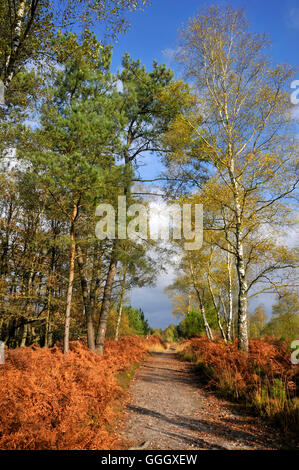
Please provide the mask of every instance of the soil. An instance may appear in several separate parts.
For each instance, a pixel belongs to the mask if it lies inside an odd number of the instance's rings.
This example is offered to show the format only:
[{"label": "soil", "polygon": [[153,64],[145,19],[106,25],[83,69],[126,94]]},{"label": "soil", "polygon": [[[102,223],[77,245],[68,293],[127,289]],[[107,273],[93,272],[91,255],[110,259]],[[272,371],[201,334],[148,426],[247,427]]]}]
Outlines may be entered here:
[{"label": "soil", "polygon": [[221,450],[278,449],[290,449],[296,446],[294,439],[286,436],[278,429],[271,426],[261,418],[251,415],[245,407],[239,404],[233,404],[218,396],[212,391],[207,389],[201,377],[192,364],[184,362],[178,360],[173,350],[151,354],[138,370],[131,384],[125,412],[125,419],[121,434],[127,443],[126,448],[137,448],[173,450],[190,450],[217,449]]}]

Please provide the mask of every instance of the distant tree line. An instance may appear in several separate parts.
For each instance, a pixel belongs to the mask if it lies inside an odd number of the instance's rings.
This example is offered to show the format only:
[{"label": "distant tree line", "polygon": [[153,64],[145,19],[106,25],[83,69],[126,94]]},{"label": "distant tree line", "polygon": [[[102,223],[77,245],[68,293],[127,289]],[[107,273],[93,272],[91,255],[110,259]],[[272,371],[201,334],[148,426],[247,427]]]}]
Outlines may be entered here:
[{"label": "distant tree line", "polygon": [[[248,334],[250,338],[262,338],[266,336],[271,336],[279,339],[290,340],[298,338],[299,330],[299,298],[297,293],[284,291],[279,297],[272,307],[272,314],[269,319],[262,304],[256,307],[253,313],[248,313]],[[205,334],[205,328],[201,312],[191,309],[177,325],[171,324],[165,329],[155,329],[154,333],[166,341],[177,341],[181,339],[187,339]],[[207,311],[207,318],[215,336],[219,336],[219,331],[217,325],[217,316],[212,304]],[[234,331],[237,331],[237,317],[234,320]],[[233,334],[233,338],[237,335]]]}]

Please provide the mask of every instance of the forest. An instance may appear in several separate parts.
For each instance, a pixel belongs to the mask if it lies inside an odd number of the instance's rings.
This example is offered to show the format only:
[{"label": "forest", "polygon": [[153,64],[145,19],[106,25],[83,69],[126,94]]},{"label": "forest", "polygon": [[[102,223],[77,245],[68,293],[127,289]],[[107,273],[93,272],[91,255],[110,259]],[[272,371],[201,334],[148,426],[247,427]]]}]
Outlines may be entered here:
[{"label": "forest", "polygon": [[[117,448],[120,442],[107,431],[109,386],[112,400],[118,393],[112,377],[141,360],[148,349],[175,347],[181,359],[201,364],[202,369],[213,368],[213,380],[232,397],[250,396],[251,403],[257,404],[256,387],[260,387],[259,413],[278,417],[286,428],[298,425],[298,370],[290,358],[299,336],[298,249],[286,241],[288,233],[296,228],[298,203],[298,118],[290,102],[290,83],[296,79],[296,71],[290,64],[273,62],[265,35],[252,32],[244,11],[228,6],[206,6],[180,30],[174,55],[175,71],[152,58],[151,69],[127,52],[117,66],[112,66],[113,49],[129,26],[127,14],[152,8],[147,0],[97,1],[0,0],[0,187],[0,339],[5,348],[6,363],[3,368],[0,416],[8,406],[17,409],[17,387],[31,380],[36,388],[42,367],[58,381],[73,380],[79,390],[69,390],[69,403],[55,404],[56,425],[36,433],[25,416],[7,417],[0,435],[0,448],[67,448],[90,449]],[[183,218],[184,235],[186,222],[182,207],[190,207],[190,230],[196,226],[195,205],[203,205],[202,247],[191,250],[181,237],[175,237],[174,221],[170,226],[171,240],[143,238],[139,214],[148,212],[157,192],[163,212],[175,204]],[[131,305],[130,294],[133,288],[153,287],[171,267],[176,276],[164,291],[170,300],[175,321],[165,329],[152,327],[145,303],[141,309]],[[103,432],[100,439],[91,426],[82,438],[76,424],[75,409],[85,423],[89,412],[76,397],[85,378],[84,390],[95,389],[88,406],[95,410],[96,423]],[[130,208],[123,223],[134,228],[135,237],[127,238],[118,226],[115,237],[109,236],[109,225],[103,216],[111,205],[120,219],[118,202],[122,196]],[[249,392],[220,382],[221,370],[231,367],[252,385]],[[262,294],[275,296],[270,318],[262,302],[250,313],[249,304]],[[144,157],[164,168],[156,178],[142,177]],[[54,397],[49,381],[44,380],[45,393],[50,393],[47,407],[40,392],[36,423]],[[96,224],[105,225],[106,237],[97,237]],[[252,378],[258,368],[265,368],[258,384]],[[225,366],[213,362],[218,354],[228,359]],[[29,410],[33,406],[27,389],[24,398]],[[41,361],[35,371],[32,363]],[[254,362],[260,350],[260,362]],[[20,377],[24,368],[27,379]]]}]

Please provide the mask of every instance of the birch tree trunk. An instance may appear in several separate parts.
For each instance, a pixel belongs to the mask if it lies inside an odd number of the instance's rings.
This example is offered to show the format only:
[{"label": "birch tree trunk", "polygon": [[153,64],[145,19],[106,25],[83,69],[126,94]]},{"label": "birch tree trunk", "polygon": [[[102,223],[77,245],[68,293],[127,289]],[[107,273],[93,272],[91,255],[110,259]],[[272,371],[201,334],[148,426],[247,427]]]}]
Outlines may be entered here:
[{"label": "birch tree trunk", "polygon": [[236,267],[237,271],[239,288],[238,295],[238,349],[248,352],[248,339],[247,316],[247,287],[244,254],[243,240],[242,217],[242,209],[240,201],[240,191],[238,182],[234,174],[234,162],[232,158],[229,170],[230,177],[233,189],[235,211],[236,223],[235,237],[236,239]]},{"label": "birch tree trunk", "polygon": [[189,255],[189,266],[192,280],[194,289],[195,289],[198,299],[201,312],[203,318],[204,326],[207,337],[211,340],[214,340],[213,335],[206,317],[204,303],[196,282],[193,264]]},{"label": "birch tree trunk", "polygon": [[118,341],[119,333],[119,329],[122,315],[123,305],[123,300],[121,299],[119,308],[117,322],[115,334],[115,340]]},{"label": "birch tree trunk", "polygon": [[204,304],[201,296],[197,288],[196,290],[199,302],[201,313],[203,318],[205,331],[208,338],[209,339],[213,341],[214,339],[213,334],[210,327],[206,317]]},{"label": "birch tree trunk", "polygon": [[7,57],[5,66],[6,70],[4,84],[7,89],[14,75],[15,67],[15,57],[20,46],[21,40],[22,29],[24,21],[25,16],[26,4],[26,0],[22,0],[19,4],[16,15],[16,24],[13,33],[11,51]]},{"label": "birch tree trunk", "polygon": [[229,287],[228,291],[229,303],[229,308],[227,324],[227,339],[228,341],[232,341],[231,328],[232,328],[233,316],[233,307],[232,286],[231,264],[230,254],[231,253],[227,252],[227,260],[228,280]]},{"label": "birch tree trunk", "polygon": [[217,317],[217,321],[221,334],[222,337],[225,342],[227,342],[227,338],[221,322],[220,310],[218,306],[217,305],[213,289],[211,283],[210,277],[210,273],[208,273],[208,284],[209,290],[211,295],[214,308],[216,312]]},{"label": "birch tree trunk", "polygon": [[239,285],[238,306],[238,346],[240,350],[248,351],[248,339],[247,316],[247,285],[245,271],[245,267],[243,253],[243,246],[239,238],[237,245],[237,251],[238,249],[237,258],[237,269]]}]

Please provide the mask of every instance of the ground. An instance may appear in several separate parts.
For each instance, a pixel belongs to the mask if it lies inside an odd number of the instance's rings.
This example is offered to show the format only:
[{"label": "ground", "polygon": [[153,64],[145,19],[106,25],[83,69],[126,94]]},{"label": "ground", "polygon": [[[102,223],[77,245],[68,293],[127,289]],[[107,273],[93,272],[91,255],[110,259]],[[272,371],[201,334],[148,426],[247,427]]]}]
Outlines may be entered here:
[{"label": "ground", "polygon": [[295,444],[292,439],[288,438],[279,430],[272,427],[260,418],[252,416],[241,405],[233,404],[217,396],[212,391],[207,389],[192,364],[179,361],[176,357],[174,350],[152,353],[144,362],[137,372],[129,390],[129,396],[125,413],[125,419],[121,433],[127,444],[127,448],[137,448],[175,450],[188,450],[219,449],[224,450],[273,449],[294,448]]}]

